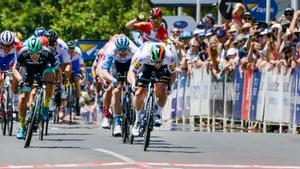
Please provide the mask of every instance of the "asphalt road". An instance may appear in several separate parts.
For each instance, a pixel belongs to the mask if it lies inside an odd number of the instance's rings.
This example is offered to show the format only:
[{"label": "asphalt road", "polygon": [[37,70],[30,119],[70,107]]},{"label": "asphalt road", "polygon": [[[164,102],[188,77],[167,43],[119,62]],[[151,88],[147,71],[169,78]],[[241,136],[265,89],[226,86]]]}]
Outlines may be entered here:
[{"label": "asphalt road", "polygon": [[0,136],[0,169],[17,168],[122,168],[126,169],[149,168],[166,168],[170,169],[189,168],[251,168],[284,169],[300,169],[300,162],[299,158],[300,150],[300,135],[284,134],[267,134],[245,133],[223,133],[219,132],[215,133],[183,131],[157,130],[152,133],[150,146],[147,152],[143,152],[143,138],[136,139],[133,145],[125,144],[121,143],[121,138],[115,138],[111,137],[110,131],[99,128],[97,125],[86,124],[76,125],[52,125],[49,131],[50,135],[45,137],[44,141],[39,141],[37,136],[34,137],[30,148],[26,149],[23,148],[24,144],[24,140],[17,140],[15,136]]}]

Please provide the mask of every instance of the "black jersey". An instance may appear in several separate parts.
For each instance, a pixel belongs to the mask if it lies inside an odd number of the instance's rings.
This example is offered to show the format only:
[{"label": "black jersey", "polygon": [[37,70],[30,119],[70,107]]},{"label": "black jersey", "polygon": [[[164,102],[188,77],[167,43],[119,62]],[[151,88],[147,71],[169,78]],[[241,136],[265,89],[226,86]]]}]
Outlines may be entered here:
[{"label": "black jersey", "polygon": [[41,76],[46,69],[49,68],[54,68],[58,66],[58,63],[57,63],[54,55],[49,48],[43,46],[41,51],[40,52],[40,56],[38,60],[34,62],[32,60],[30,57],[30,52],[29,52],[27,47],[24,47],[19,51],[16,64],[16,68],[18,68],[22,67],[26,69],[27,76],[33,77],[36,76]]}]

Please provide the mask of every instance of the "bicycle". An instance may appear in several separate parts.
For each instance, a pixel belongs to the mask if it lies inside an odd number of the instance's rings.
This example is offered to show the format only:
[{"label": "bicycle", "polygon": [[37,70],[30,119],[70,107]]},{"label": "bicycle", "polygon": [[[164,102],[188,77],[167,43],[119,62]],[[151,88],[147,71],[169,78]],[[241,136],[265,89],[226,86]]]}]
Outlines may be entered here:
[{"label": "bicycle", "polygon": [[134,137],[131,132],[131,130],[134,124],[135,119],[135,115],[132,100],[132,93],[130,85],[127,83],[126,82],[126,76],[118,76],[118,79],[123,82],[124,82],[123,85],[124,83],[122,90],[123,90],[122,95],[122,101],[121,120],[122,138],[122,142],[124,143],[128,140],[131,145],[133,142]]},{"label": "bicycle", "polygon": [[[32,105],[27,114],[26,121],[26,126],[25,141],[24,148],[28,148],[30,146],[32,138],[33,133],[36,127],[38,128],[38,130],[39,140],[43,140],[44,132],[44,119],[43,121],[40,117],[42,114],[43,109],[42,106],[44,102],[45,93],[46,85],[43,83],[42,85],[38,85],[36,81],[33,84],[34,88],[35,86],[37,90],[37,93],[34,99],[33,105]],[[23,89],[23,91],[30,91],[30,87],[25,88],[27,89]]]},{"label": "bicycle", "polygon": [[[13,126],[13,111],[14,113],[13,106],[14,101],[13,98],[13,94],[11,89],[11,85],[12,77],[13,74],[11,70],[4,70],[6,71],[1,71],[1,77],[3,74],[4,84],[3,82],[3,87],[1,91],[1,99],[0,97],[1,105],[1,114],[0,118],[2,134],[5,135],[6,135],[6,130],[7,128],[8,135],[11,136],[12,136]],[[4,63],[3,67],[5,68],[6,66]]]},{"label": "bicycle", "polygon": [[[148,87],[148,91],[146,99],[146,104],[144,107],[145,116],[144,117],[145,123],[140,127],[142,127],[141,136],[144,135],[144,151],[146,151],[149,146],[150,141],[151,131],[153,130],[154,124],[154,114],[155,110],[154,105],[155,101],[154,90],[154,84],[158,82],[167,83],[169,89],[169,82],[163,81],[160,80],[154,77],[149,78],[151,79],[139,79],[142,81],[149,82]],[[162,79],[170,81],[168,80],[171,80],[167,77],[164,77]]]}]

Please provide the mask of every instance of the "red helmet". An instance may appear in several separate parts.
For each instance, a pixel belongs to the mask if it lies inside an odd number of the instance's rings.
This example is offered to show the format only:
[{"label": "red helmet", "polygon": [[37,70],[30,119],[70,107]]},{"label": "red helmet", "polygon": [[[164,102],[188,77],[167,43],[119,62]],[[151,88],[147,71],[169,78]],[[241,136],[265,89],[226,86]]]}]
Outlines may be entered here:
[{"label": "red helmet", "polygon": [[157,7],[158,8],[152,8],[150,12],[150,16],[153,18],[161,17],[163,14],[161,9]]}]

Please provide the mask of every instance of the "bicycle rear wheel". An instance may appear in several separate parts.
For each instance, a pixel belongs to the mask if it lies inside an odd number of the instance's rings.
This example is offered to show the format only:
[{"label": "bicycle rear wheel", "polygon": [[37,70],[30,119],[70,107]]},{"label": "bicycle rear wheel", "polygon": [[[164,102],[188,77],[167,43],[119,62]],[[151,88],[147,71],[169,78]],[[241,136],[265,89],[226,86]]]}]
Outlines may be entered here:
[{"label": "bicycle rear wheel", "polygon": [[146,107],[146,123],[144,137],[144,151],[146,151],[149,146],[150,140],[150,138],[152,127],[151,127],[153,123],[152,122],[153,115],[152,114],[153,101],[153,97],[150,96],[148,99]]},{"label": "bicycle rear wheel", "polygon": [[7,123],[8,135],[11,136],[12,136],[13,126],[13,111],[12,110],[8,112],[7,115]]},{"label": "bicycle rear wheel", "polygon": [[7,116],[2,114],[1,116],[0,123],[1,121],[1,125],[2,135],[6,135],[6,132],[7,120],[5,116]]}]

